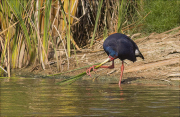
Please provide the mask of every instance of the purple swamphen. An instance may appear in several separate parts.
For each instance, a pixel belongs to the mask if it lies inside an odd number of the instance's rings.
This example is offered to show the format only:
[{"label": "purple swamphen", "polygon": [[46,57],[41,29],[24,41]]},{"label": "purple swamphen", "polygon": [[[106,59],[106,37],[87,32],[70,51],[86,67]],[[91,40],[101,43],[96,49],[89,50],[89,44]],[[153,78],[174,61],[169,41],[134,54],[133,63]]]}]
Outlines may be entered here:
[{"label": "purple swamphen", "polygon": [[[104,51],[106,52],[109,57],[103,62],[100,65],[100,68],[114,68],[114,59],[118,58],[122,61],[121,72],[119,83],[119,88],[121,84],[121,81],[124,69],[124,62],[122,62],[126,59],[130,60],[130,61],[134,62],[136,61],[136,57],[141,57],[143,60],[144,58],[140,51],[139,51],[138,47],[134,41],[132,40],[127,36],[123,34],[119,33],[115,33],[107,37],[103,44]],[[91,76],[90,71],[95,69],[95,66],[93,66],[88,69],[87,69],[86,73]],[[101,66],[103,64],[109,61],[112,61],[112,65],[110,66]]]}]

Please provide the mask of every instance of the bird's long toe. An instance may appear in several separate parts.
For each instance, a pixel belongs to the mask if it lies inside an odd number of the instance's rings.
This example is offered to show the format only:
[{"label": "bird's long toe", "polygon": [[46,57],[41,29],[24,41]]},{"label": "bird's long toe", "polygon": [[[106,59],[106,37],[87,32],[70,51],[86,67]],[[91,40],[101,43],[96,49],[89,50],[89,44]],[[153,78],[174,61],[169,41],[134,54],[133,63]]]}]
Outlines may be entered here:
[{"label": "bird's long toe", "polygon": [[96,71],[96,70],[94,65],[92,66],[88,69],[86,70],[86,74],[90,76],[92,75],[90,73],[92,69],[92,71]]}]

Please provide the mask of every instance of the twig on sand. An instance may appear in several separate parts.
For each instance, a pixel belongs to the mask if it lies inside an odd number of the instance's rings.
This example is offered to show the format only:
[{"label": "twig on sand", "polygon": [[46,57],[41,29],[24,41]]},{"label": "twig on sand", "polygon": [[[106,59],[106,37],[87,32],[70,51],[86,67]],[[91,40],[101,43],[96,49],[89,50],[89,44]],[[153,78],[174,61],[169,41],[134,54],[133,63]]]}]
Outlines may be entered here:
[{"label": "twig on sand", "polygon": [[4,68],[0,66],[0,67],[4,72],[8,73]]}]

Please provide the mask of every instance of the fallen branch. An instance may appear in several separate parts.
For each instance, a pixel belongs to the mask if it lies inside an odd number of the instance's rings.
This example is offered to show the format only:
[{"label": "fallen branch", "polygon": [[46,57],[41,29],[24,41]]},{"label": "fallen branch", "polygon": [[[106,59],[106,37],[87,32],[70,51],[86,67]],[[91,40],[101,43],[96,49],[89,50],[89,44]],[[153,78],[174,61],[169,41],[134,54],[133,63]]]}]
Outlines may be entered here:
[{"label": "fallen branch", "polygon": [[131,68],[124,71],[124,73],[133,72],[142,70],[151,68],[156,67],[167,65],[178,63],[180,62],[180,58],[174,58],[172,59],[164,60],[153,63],[146,64],[144,65],[138,66],[134,68],[135,67],[132,68],[131,66]]},{"label": "fallen branch", "polygon": [[172,35],[170,35],[168,36],[163,38],[162,40],[166,39],[167,38],[171,38],[175,36],[180,35],[180,32],[177,33]]},{"label": "fallen branch", "polygon": [[4,72],[8,73],[4,68],[0,66],[0,67]]},{"label": "fallen branch", "polygon": [[178,30],[180,27],[180,26],[175,28],[162,33],[159,34],[165,34],[175,30]]}]

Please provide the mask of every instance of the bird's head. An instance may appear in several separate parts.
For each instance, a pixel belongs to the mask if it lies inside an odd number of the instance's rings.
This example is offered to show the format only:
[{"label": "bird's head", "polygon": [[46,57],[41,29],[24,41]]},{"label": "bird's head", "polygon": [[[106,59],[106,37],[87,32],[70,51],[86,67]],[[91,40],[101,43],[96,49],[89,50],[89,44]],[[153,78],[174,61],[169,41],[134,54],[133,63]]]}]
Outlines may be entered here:
[{"label": "bird's head", "polygon": [[113,58],[117,58],[118,57],[118,53],[110,47],[105,47],[104,49],[108,54],[110,56]]}]

